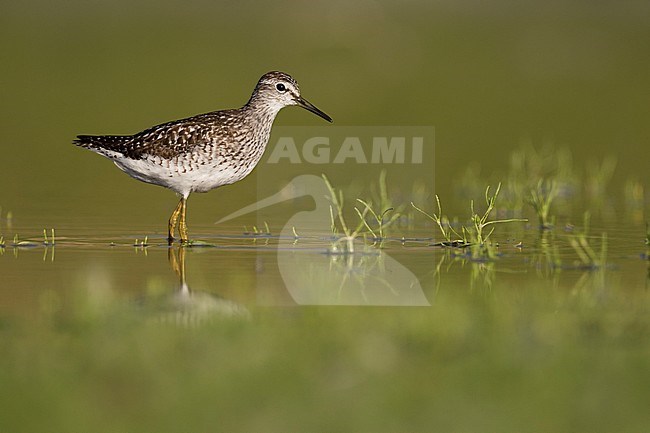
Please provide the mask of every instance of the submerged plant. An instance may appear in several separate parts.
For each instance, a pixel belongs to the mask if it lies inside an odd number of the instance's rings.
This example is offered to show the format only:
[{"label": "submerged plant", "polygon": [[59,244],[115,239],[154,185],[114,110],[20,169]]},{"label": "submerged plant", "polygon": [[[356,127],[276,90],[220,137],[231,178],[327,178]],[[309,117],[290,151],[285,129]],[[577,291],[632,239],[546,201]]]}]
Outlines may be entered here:
[{"label": "submerged plant", "polygon": [[51,230],[51,236],[49,240],[47,234],[47,229],[43,229],[44,242],[43,242],[45,246],[54,246],[55,244],[55,231],[53,227]]},{"label": "submerged plant", "polygon": [[[441,203],[438,195],[436,193],[435,197],[438,209],[438,213],[430,214],[417,206],[411,201],[411,206],[437,224],[438,227],[445,241],[440,245],[447,246],[457,246],[460,244],[467,244],[467,240],[464,236],[464,230],[461,236],[451,225],[448,218],[442,214]],[[456,239],[452,241],[452,235],[456,237]]]},{"label": "submerged plant", "polygon": [[[376,212],[369,203],[361,199],[357,198],[357,201],[365,206],[363,214],[356,206],[355,210],[360,219],[375,241],[379,241],[381,244],[385,238],[385,232],[386,228],[398,219],[401,214],[393,211],[396,210],[392,207],[387,208],[380,213]],[[369,212],[372,215],[377,226],[376,231],[366,222],[365,214]],[[386,218],[386,217],[390,213],[390,217]]]},{"label": "submerged plant", "polygon": [[553,222],[549,217],[551,205],[558,194],[558,187],[556,179],[541,179],[537,182],[536,186],[531,188],[528,195],[524,200],[534,208],[539,220],[539,225],[541,229],[548,229],[552,227]]},{"label": "submerged plant", "polygon": [[[389,197],[387,182],[387,173],[384,168],[379,174],[378,187],[379,192],[377,201],[379,210],[386,214],[390,208],[392,213],[390,218],[386,225],[390,224],[399,218],[406,207],[405,203],[397,204]],[[415,188],[415,184],[412,186]]]},{"label": "submerged plant", "polygon": [[133,246],[136,247],[145,248],[149,246],[148,241],[148,236],[145,236],[143,240],[141,241],[140,241],[136,238],[134,243]]},{"label": "submerged plant", "polygon": [[[471,213],[472,211],[471,220],[473,227],[463,229],[469,232],[470,236],[471,249],[472,253],[472,258],[476,259],[485,258],[493,258],[496,254],[496,247],[492,244],[487,242],[495,229],[494,225],[499,224],[513,222],[527,222],[527,219],[514,218],[506,219],[490,220],[490,216],[495,207],[495,203],[501,189],[501,183],[499,183],[493,195],[490,195],[490,186],[487,187],[485,192],[486,210],[481,214],[476,212],[474,206],[474,201],[470,201]],[[485,230],[491,225],[489,232]]]},{"label": "submerged plant", "polygon": [[499,183],[493,195],[490,195],[490,186],[487,187],[485,192],[486,208],[485,212],[481,215],[475,212],[474,207],[474,200],[471,201],[471,207],[472,215],[471,219],[474,225],[475,236],[477,242],[482,243],[486,241],[494,231],[495,227],[492,227],[488,234],[484,234],[484,230],[489,226],[501,223],[516,222],[526,222],[526,219],[519,219],[515,218],[511,219],[493,220],[489,220],[490,215],[494,209],[496,200],[499,194],[501,187],[501,183]]},{"label": "submerged plant", "polygon": [[[521,146],[510,154],[510,168],[508,176],[508,191],[512,196],[513,206],[520,206],[527,203],[532,199],[542,205],[550,199],[551,202],[558,197],[561,190],[563,198],[568,198],[576,191],[579,180],[576,175],[576,170],[572,155],[569,149],[556,147],[548,144],[537,147],[529,143]],[[555,205],[560,206],[570,204],[564,201]],[[553,194],[549,198],[548,194],[552,190]],[[534,197],[538,194],[542,197]]]},{"label": "submerged plant", "polygon": [[[378,242],[381,247],[387,235],[387,228],[400,218],[400,213],[395,211],[395,207],[381,207],[379,211],[374,208],[372,202],[357,198],[355,201],[364,206],[355,206],[354,210],[359,219],[356,226],[351,225],[346,219],[344,211],[344,198],[343,191],[334,188],[325,174],[321,175],[330,194],[330,228],[333,236],[339,236],[339,230],[343,232],[343,236],[338,239],[335,243],[335,249],[337,249],[337,244],[343,242],[345,245],[345,252],[354,253],[354,240],[362,234],[368,233],[372,238],[374,246]],[[389,203],[385,184],[385,172],[382,172],[379,183],[380,187],[380,197],[379,201],[381,206],[385,206]]]},{"label": "submerged plant", "polygon": [[[471,249],[471,255],[473,259],[493,258],[496,254],[496,246],[487,242],[494,230],[496,224],[515,222],[525,222],[528,220],[516,218],[491,220],[490,217],[495,207],[495,204],[501,189],[501,183],[499,183],[494,193],[490,195],[490,185],[486,188],[485,192],[486,210],[482,213],[478,213],[475,208],[473,199],[470,202],[470,208],[471,212],[470,219],[471,224],[468,226],[461,226],[462,235],[455,230],[450,223],[448,218],[442,215],[442,210],[439,196],[435,196],[438,209],[438,213],[430,214],[412,203],[411,204],[414,208],[436,223],[445,240],[437,245],[443,246],[458,247],[465,247],[469,246]],[[456,236],[457,240],[452,240],[452,236]]]},{"label": "submerged plant", "polygon": [[329,181],[326,175],[322,173],[322,177],[330,194],[331,205],[330,206],[331,230],[333,235],[337,235],[338,233],[336,221],[338,222],[344,234],[344,236],[337,240],[335,244],[340,242],[344,242],[346,248],[345,252],[350,253],[354,253],[354,241],[359,235],[364,226],[365,218],[368,211],[368,207],[362,212],[356,211],[360,213],[360,221],[355,229],[350,229],[348,224],[344,216],[344,201],[343,192],[340,190],[336,191]]},{"label": "submerged plant", "polygon": [[248,236],[270,236],[271,234],[270,228],[267,222],[265,220],[264,223],[264,229],[260,228],[258,228],[256,224],[252,226],[252,231],[249,231],[248,227],[245,224],[244,227],[243,235]]},{"label": "submerged plant", "polygon": [[253,225],[253,234],[256,236],[262,236],[269,235],[271,234],[270,229],[268,224],[265,220],[264,223],[264,229],[260,228],[259,228],[255,225]]}]

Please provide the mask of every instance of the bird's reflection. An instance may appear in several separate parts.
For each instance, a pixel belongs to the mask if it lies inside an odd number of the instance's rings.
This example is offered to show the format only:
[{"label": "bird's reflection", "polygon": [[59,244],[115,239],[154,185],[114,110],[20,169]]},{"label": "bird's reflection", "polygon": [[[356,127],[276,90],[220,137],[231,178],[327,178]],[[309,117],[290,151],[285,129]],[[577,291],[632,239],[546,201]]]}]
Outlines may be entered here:
[{"label": "bird's reflection", "polygon": [[215,318],[236,317],[247,318],[251,315],[247,308],[242,305],[208,292],[191,289],[187,283],[185,262],[187,253],[187,248],[183,246],[169,247],[168,254],[169,265],[179,278],[179,284],[174,293],[165,299],[163,308],[165,312],[163,321],[186,326],[195,326]]}]

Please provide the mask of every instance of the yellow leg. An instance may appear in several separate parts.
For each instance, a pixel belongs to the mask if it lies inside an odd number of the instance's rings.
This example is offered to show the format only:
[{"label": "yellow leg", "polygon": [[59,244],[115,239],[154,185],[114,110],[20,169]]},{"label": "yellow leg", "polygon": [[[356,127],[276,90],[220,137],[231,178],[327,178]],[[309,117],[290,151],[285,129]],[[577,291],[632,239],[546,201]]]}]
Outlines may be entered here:
[{"label": "yellow leg", "polygon": [[181,200],[182,205],[180,215],[180,219],[178,229],[182,244],[183,243],[187,243],[189,239],[188,238],[186,219],[186,207],[187,199],[183,197]]},{"label": "yellow leg", "polygon": [[181,199],[170,217],[168,224],[168,241],[171,245],[174,239],[174,234],[175,228],[183,207],[184,201],[183,197]]}]

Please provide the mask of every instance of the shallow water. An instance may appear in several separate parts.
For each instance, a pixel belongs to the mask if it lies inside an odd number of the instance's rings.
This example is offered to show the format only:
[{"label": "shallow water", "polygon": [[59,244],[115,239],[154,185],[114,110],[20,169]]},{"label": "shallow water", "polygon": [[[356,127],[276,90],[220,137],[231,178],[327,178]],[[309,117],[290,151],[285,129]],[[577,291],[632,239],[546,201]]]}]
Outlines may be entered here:
[{"label": "shallow water", "polygon": [[[335,429],[351,425],[385,432],[397,426],[417,429],[435,422],[449,425],[449,413],[457,413],[453,428],[498,427],[512,431],[535,426],[557,431],[568,429],[605,431],[625,423],[630,431],[649,422],[641,408],[648,397],[648,353],[650,272],[641,227],[608,228],[606,264],[585,268],[568,242],[572,232],[561,229],[541,232],[528,226],[511,233],[497,230],[498,258],[487,261],[470,260],[461,249],[435,247],[427,232],[385,241],[382,250],[357,241],[355,255],[332,254],[330,234],[315,231],[296,240],[270,235],[244,234],[231,226],[226,234],[211,227],[195,227],[202,246],[168,246],[162,235],[149,235],[145,247],[111,228],[57,237],[54,246],[44,246],[42,238],[34,237],[30,245],[12,246],[10,240],[0,252],[0,328],[3,352],[0,362],[3,405],[41,407],[64,431],[100,425],[110,419],[111,426],[146,426],[162,432],[219,423],[241,432],[265,428],[276,431],[325,426]],[[3,418],[4,426],[45,429],[49,416],[30,418],[20,409]],[[368,421],[378,406],[392,415],[390,427]],[[278,412],[320,414],[315,417],[275,418]],[[535,421],[539,410],[556,415],[551,420]],[[600,234],[589,239],[596,251],[600,251]],[[334,407],[342,415],[332,420],[326,414]],[[254,389],[274,389],[256,399]],[[228,405],[216,404],[228,391]],[[182,421],[173,416],[182,405]],[[68,414],[84,407],[84,416]],[[559,402],[574,401],[569,409]],[[404,276],[416,275],[415,284]]]},{"label": "shallow water", "polygon": [[296,237],[285,237],[271,233],[244,233],[231,226],[228,234],[212,227],[198,228],[196,236],[199,240],[189,247],[169,246],[163,234],[120,235],[114,228],[90,229],[84,235],[61,235],[56,231],[53,246],[50,233],[47,245],[42,237],[7,239],[0,253],[0,270],[3,276],[2,305],[4,313],[39,314],[41,297],[54,293],[64,298],[77,289],[87,290],[89,297],[96,291],[109,293],[125,300],[146,298],[149,294],[174,293],[183,283],[194,291],[212,294],[253,309],[262,306],[295,305],[345,305],[428,306],[436,303],[436,294],[442,290],[467,291],[467,296],[474,296],[473,290],[486,293],[520,287],[524,294],[527,287],[544,286],[550,291],[570,293],[584,286],[590,291],[611,290],[643,295],[648,287],[648,263],[642,234],[645,227],[592,227],[589,242],[599,255],[605,234],[606,262],[598,265],[584,264],[569,242],[579,228],[540,230],[527,225],[515,232],[497,232],[493,235],[498,243],[496,259],[476,260],[469,256],[469,249],[439,247],[432,231],[384,240],[381,249],[361,236],[355,241],[356,251],[352,254],[337,252],[341,245],[330,234],[316,231]]}]

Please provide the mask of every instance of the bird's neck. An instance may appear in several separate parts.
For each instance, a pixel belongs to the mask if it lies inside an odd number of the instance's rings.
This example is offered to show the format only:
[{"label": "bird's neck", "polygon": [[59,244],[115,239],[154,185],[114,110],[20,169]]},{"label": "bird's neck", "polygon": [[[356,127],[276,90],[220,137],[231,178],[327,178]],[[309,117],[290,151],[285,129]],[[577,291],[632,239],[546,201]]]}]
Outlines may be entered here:
[{"label": "bird's neck", "polygon": [[271,129],[275,119],[278,113],[282,107],[275,107],[267,103],[252,98],[249,102],[241,108],[242,117],[248,125],[247,131],[250,141],[262,144],[260,151],[262,153],[266,146],[270,137]]},{"label": "bird's neck", "polygon": [[262,119],[271,123],[272,123],[278,113],[283,107],[280,105],[271,103],[267,100],[260,98],[255,94],[253,94],[250,99],[242,108],[243,111],[247,111],[249,114],[254,115],[255,118]]}]

